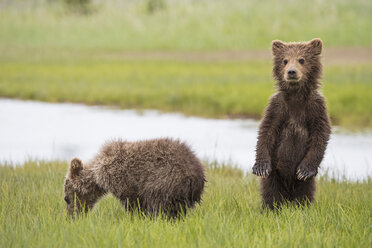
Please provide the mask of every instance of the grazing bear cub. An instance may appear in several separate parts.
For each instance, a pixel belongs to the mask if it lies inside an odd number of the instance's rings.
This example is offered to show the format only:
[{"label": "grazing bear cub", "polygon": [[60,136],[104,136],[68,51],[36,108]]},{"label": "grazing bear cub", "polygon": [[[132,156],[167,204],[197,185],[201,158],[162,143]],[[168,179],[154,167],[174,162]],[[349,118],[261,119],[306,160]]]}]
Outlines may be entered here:
[{"label": "grazing bear cub", "polygon": [[68,213],[72,215],[75,213],[86,212],[104,195],[110,192],[116,197],[129,209],[139,208],[149,215],[161,212],[172,218],[178,216],[181,212],[186,213],[187,208],[192,208],[196,202],[200,203],[205,181],[204,168],[202,164],[186,144],[176,140],[168,139],[155,139],[144,141],[134,142],[116,141],[105,144],[99,154],[91,161],[83,165],[79,159],[75,158],[72,161],[64,183],[65,197]]},{"label": "grazing bear cub", "polygon": [[301,204],[313,202],[315,189],[315,177],[324,155],[331,131],[330,122],[328,117],[324,98],[318,89],[320,85],[321,67],[320,56],[323,42],[319,39],[314,39],[307,43],[284,43],[280,41],[273,41],[272,46],[274,68],[273,75],[277,82],[278,92],[272,96],[259,129],[258,140],[256,150],[256,162],[253,168],[253,173],[261,177],[261,192],[263,200],[263,206],[272,209],[276,206],[280,206],[283,201],[295,201]]}]

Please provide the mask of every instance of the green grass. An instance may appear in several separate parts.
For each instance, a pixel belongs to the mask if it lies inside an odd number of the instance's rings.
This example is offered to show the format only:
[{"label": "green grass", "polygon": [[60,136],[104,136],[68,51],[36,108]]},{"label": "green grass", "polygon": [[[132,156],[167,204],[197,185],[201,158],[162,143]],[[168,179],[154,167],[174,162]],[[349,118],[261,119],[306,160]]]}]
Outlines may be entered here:
[{"label": "green grass", "polygon": [[[95,1],[96,12],[90,15],[67,14],[60,1],[40,0],[20,0],[8,1],[0,0],[0,97],[6,97],[56,102],[70,101],[91,104],[115,105],[122,108],[157,109],[164,111],[179,111],[189,115],[208,117],[246,116],[259,118],[274,90],[270,63],[253,59],[242,61],[232,58],[222,61],[199,62],[197,57],[187,62],[185,58],[175,59],[153,58],[142,60],[148,51],[163,53],[167,51],[203,53],[216,51],[264,49],[268,52],[272,39],[293,40],[309,40],[315,37],[323,38],[325,48],[342,47],[371,47],[372,25],[370,14],[372,10],[372,2],[368,0],[297,1],[293,0],[276,1],[238,0],[165,1],[166,8],[152,14],[146,12],[147,0],[131,1]],[[350,129],[372,127],[372,81],[372,61],[362,62],[326,64],[324,79],[324,91],[333,123]],[[140,55],[133,59],[126,58],[128,51],[139,51]]]},{"label": "green grass", "polygon": [[84,217],[71,221],[66,216],[63,198],[63,182],[67,167],[67,162],[28,162],[18,167],[0,165],[0,247],[155,247],[311,247],[370,247],[372,243],[371,234],[372,230],[371,219],[372,194],[371,179],[360,183],[338,182],[322,177],[318,180],[317,201],[308,208],[300,209],[293,206],[285,207],[279,214],[261,212],[257,178],[250,175],[246,176],[239,170],[226,166],[209,166],[207,173],[208,181],[201,205],[196,207],[185,219],[173,222],[158,218],[152,219],[141,217],[137,214],[131,215],[125,212],[119,202],[111,196],[104,198],[91,213]]},{"label": "green grass", "polygon": [[372,34],[372,24],[371,19],[372,5],[370,0],[351,0],[305,1],[287,0],[279,1],[271,0],[267,1],[255,0],[244,1],[240,0],[208,0],[192,1],[188,0],[166,1],[166,9],[152,14],[146,12],[146,0],[132,1],[100,1],[96,6],[97,11],[93,15],[83,16],[66,14],[59,1],[36,0],[8,1],[1,0],[5,2],[0,9],[0,47],[4,48],[15,47],[63,49],[76,49],[95,50],[100,49],[121,50],[241,50],[269,48],[272,39],[280,39],[288,41],[309,40],[315,37],[320,37],[329,46],[371,46]]},{"label": "green grass", "polygon": [[[25,99],[30,99],[53,102],[81,102],[89,104],[115,105],[122,108],[157,109],[164,111],[179,111],[189,115],[196,115],[206,117],[216,117],[239,116],[260,117],[268,101],[269,96],[275,91],[274,82],[271,77],[271,64],[267,62],[208,62],[152,61],[134,60],[130,61],[110,59],[105,60],[93,59],[89,61],[83,59],[75,61],[64,60],[52,62],[52,60],[31,62],[0,62],[0,96]],[[372,106],[369,102],[372,98],[372,66],[368,64],[356,64],[358,65],[326,66],[324,74],[324,93],[328,101],[329,111],[334,123],[349,128],[372,127]]]}]

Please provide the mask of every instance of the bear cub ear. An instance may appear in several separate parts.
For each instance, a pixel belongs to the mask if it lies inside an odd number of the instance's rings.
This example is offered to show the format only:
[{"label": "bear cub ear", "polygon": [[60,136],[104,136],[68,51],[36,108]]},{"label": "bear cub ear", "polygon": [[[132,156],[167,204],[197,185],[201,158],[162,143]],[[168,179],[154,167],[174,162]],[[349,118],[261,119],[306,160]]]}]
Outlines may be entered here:
[{"label": "bear cub ear", "polygon": [[312,40],[308,43],[308,45],[310,48],[311,52],[315,55],[320,55],[322,51],[322,40],[318,38],[316,38]]},{"label": "bear cub ear", "polygon": [[70,167],[70,175],[71,177],[75,177],[78,176],[83,169],[83,165],[81,160],[77,158],[75,158],[71,160]]},{"label": "bear cub ear", "polygon": [[279,52],[286,46],[284,42],[283,44],[283,42],[278,40],[274,40],[273,42],[272,40],[272,52],[274,56],[278,55]]}]

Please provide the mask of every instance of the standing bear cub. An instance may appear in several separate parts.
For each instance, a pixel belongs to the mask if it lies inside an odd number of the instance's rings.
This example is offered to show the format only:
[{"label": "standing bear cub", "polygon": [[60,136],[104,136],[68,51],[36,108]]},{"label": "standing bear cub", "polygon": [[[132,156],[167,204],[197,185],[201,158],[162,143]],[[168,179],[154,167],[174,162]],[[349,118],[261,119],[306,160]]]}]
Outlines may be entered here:
[{"label": "standing bear cub", "polygon": [[253,173],[261,177],[261,193],[263,200],[263,206],[272,209],[279,206],[284,201],[293,201],[303,204],[313,201],[315,190],[315,177],[324,155],[331,131],[330,122],[328,117],[324,98],[318,89],[320,85],[319,79],[321,75],[322,68],[320,58],[323,42],[319,39],[314,39],[306,43],[284,43],[280,41],[273,41],[272,46],[274,68],[273,75],[277,82],[278,92],[272,96],[259,129],[258,140],[256,150],[256,162],[253,168]]},{"label": "standing bear cub", "polygon": [[64,187],[68,213],[72,215],[88,211],[104,195],[110,192],[116,197],[130,210],[137,208],[150,215],[162,212],[172,218],[176,217],[181,213],[186,213],[187,208],[192,208],[196,202],[200,204],[205,182],[205,178],[203,165],[186,144],[172,139],[155,139],[146,141],[132,142],[116,141],[107,143],[93,160],[83,165],[78,158],[73,159],[65,180]]}]

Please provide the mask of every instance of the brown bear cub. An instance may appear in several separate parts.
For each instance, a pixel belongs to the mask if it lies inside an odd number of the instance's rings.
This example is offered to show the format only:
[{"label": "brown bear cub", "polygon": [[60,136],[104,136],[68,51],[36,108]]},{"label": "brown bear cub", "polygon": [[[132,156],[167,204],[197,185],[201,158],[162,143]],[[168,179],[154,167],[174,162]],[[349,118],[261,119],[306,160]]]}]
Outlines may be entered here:
[{"label": "brown bear cub", "polygon": [[179,141],[166,138],[135,142],[115,141],[106,144],[93,160],[83,165],[79,159],[75,158],[72,161],[64,183],[65,199],[68,213],[72,215],[90,210],[100,198],[107,193],[111,193],[116,197],[130,210],[139,209],[150,215],[162,212],[172,218],[177,217],[181,213],[185,214],[187,209],[193,207],[196,202],[200,204],[205,182],[204,166],[186,144]]},{"label": "brown bear cub", "polygon": [[318,89],[320,85],[319,79],[321,75],[322,68],[320,57],[323,42],[319,39],[314,39],[306,43],[284,43],[280,41],[273,41],[272,46],[274,68],[273,75],[277,82],[278,92],[272,96],[262,121],[260,125],[256,150],[256,161],[253,167],[253,173],[261,177],[261,193],[263,201],[263,206],[272,209],[279,206],[285,201],[293,201],[302,205],[313,201],[315,190],[315,177],[324,155],[331,131],[330,123],[327,112],[324,98]]}]

